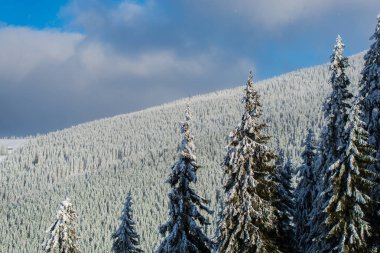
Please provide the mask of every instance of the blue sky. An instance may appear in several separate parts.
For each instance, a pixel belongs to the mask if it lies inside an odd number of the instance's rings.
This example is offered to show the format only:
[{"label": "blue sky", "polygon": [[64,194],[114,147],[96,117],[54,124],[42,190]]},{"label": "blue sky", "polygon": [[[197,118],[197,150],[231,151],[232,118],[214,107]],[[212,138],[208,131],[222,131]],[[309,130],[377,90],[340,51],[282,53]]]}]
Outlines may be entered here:
[{"label": "blue sky", "polygon": [[43,29],[47,27],[57,27],[59,28],[64,26],[64,24],[59,16],[59,12],[62,6],[63,6],[69,2],[66,0],[41,0],[37,1],[29,0],[19,0],[15,1],[5,0],[0,0],[0,6],[1,4],[0,13],[1,21],[12,25],[23,26],[27,26],[36,28]]},{"label": "blue sky", "polygon": [[297,69],[327,62],[337,35],[341,35],[346,45],[346,54],[351,55],[367,49],[370,44],[369,37],[373,33],[380,8],[379,0],[289,0],[285,1],[269,0],[177,0],[152,0],[140,1],[118,0],[60,0],[22,1],[0,0],[0,103],[2,114],[0,118],[0,136],[44,133],[91,120],[133,111],[184,97],[237,86],[243,84],[250,69],[254,71],[256,80],[268,78]]}]

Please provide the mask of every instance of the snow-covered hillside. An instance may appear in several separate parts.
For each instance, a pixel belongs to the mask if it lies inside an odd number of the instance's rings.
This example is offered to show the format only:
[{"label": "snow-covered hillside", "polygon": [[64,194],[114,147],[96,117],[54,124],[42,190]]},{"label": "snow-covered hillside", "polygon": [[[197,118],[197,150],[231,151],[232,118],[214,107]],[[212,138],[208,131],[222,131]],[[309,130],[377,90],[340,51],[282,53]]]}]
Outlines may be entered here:
[{"label": "snow-covered hillside", "polygon": [[26,144],[29,140],[30,139],[24,138],[11,138],[9,139],[0,139],[0,162],[6,158],[8,154],[12,153],[12,152],[18,148],[19,148]]},{"label": "snow-covered hillside", "polygon": [[[134,208],[134,217],[138,224],[137,229],[141,236],[142,248],[150,253],[159,243],[158,226],[167,218],[167,198],[168,186],[163,183],[177,155],[177,147],[180,141],[179,123],[183,118],[187,99],[179,101],[137,112],[92,122],[38,137],[8,156],[0,165],[1,186],[0,191],[0,252],[16,253],[41,251],[41,243],[46,236],[45,231],[54,219],[59,202],[69,197],[77,211],[82,252],[109,252],[111,248],[111,235],[117,226],[120,213],[127,192],[131,190],[135,201]],[[318,131],[322,121],[321,105],[330,88],[327,81],[329,76],[327,64],[297,71],[256,83],[262,97],[264,110],[263,118],[270,126],[268,133],[273,136],[271,143],[274,148],[286,149],[287,155],[297,162],[303,140],[309,127]],[[242,86],[237,88],[191,98],[191,106],[193,113],[192,133],[195,137],[198,161],[202,167],[199,172],[198,191],[212,200],[211,206],[215,209],[215,195],[220,186],[222,172],[220,167],[225,151],[228,133],[239,123],[242,112]],[[363,65],[362,54],[351,58],[349,72],[353,84],[357,84],[360,77],[359,73]],[[242,77],[242,84],[246,81],[246,77]]]}]

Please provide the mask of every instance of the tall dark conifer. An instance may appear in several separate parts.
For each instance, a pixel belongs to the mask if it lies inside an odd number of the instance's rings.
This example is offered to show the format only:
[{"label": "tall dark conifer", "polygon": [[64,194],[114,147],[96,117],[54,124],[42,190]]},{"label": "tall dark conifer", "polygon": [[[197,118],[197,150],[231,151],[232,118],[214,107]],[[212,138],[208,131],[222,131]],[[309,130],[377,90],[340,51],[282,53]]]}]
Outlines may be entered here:
[{"label": "tall dark conifer", "polygon": [[246,85],[244,98],[245,110],[240,125],[234,130],[230,134],[231,141],[228,147],[228,151],[223,163],[225,179],[224,188],[225,194],[223,214],[219,229],[220,231],[218,252],[223,253],[233,253],[280,252],[277,240],[277,208],[273,202],[278,199],[277,188],[274,179],[274,171],[275,167],[274,163],[275,155],[273,151],[266,146],[269,137],[263,134],[262,132],[266,125],[260,122],[259,118],[262,114],[261,103],[259,99],[259,95],[253,86],[253,80],[251,72]]},{"label": "tall dark conifer", "polygon": [[279,224],[279,240],[284,252],[294,252],[296,248],[294,226],[295,205],[294,198],[294,188],[292,183],[294,174],[294,168],[291,159],[289,159],[285,162],[282,162],[282,166],[280,164],[276,170],[276,176],[277,188],[279,196],[279,199],[277,203]]},{"label": "tall dark conifer", "polygon": [[360,89],[361,105],[363,109],[362,119],[366,125],[366,129],[369,134],[369,142],[375,149],[374,155],[377,160],[377,162],[370,166],[370,169],[377,174],[377,182],[372,194],[372,196],[377,203],[374,208],[371,220],[372,226],[375,228],[373,241],[378,242],[376,246],[380,248],[380,184],[379,180],[380,176],[380,13],[377,18],[377,23],[374,34],[369,38],[374,41],[370,48],[364,57],[365,63],[362,72],[362,78],[360,84]]},{"label": "tall dark conifer", "polygon": [[326,242],[325,238],[330,229],[325,224],[327,214],[325,209],[333,194],[330,183],[330,178],[333,172],[333,169],[344,153],[344,129],[348,120],[350,105],[353,96],[349,89],[350,81],[346,74],[346,69],[348,66],[348,59],[343,55],[344,47],[340,36],[338,35],[331,59],[330,67],[331,75],[330,82],[332,86],[332,92],[324,104],[323,108],[325,119],[324,126],[322,130],[318,153],[318,157],[316,163],[318,177],[317,188],[317,196],[313,203],[313,208],[310,217],[309,226],[311,230],[308,239],[311,243],[308,248],[308,253],[325,252],[329,250],[331,246]]},{"label": "tall dark conifer", "polygon": [[295,214],[294,218],[295,228],[295,238],[298,250],[298,252],[304,252],[311,243],[308,239],[310,230],[308,223],[310,214],[312,210],[312,205],[314,200],[316,196],[316,192],[317,176],[315,172],[315,168],[314,164],[315,158],[317,154],[316,149],[317,149],[316,144],[315,135],[313,130],[309,129],[307,137],[303,144],[304,146],[304,150],[301,155],[302,159],[302,163],[298,169],[300,180],[295,190]]},{"label": "tall dark conifer", "polygon": [[113,241],[112,252],[117,253],[136,253],[143,252],[138,245],[140,245],[139,236],[135,229],[135,223],[133,219],[133,216],[132,203],[133,205],[131,193],[129,192],[126,199],[122,213],[122,216],[120,217],[121,223],[119,227],[116,231],[112,236]]},{"label": "tall dark conifer", "polygon": [[183,135],[183,139],[179,149],[179,158],[173,166],[169,177],[167,181],[171,186],[171,190],[169,194],[169,219],[165,224],[161,225],[159,229],[162,236],[166,236],[157,249],[155,253],[196,253],[200,252],[205,253],[211,252],[213,247],[213,243],[203,231],[202,226],[206,226],[211,223],[200,213],[199,209],[203,210],[210,214],[213,212],[205,205],[209,202],[198,195],[190,185],[192,183],[196,183],[197,179],[197,170],[201,167],[196,163],[195,146],[193,142],[193,137],[190,133],[190,126],[191,114],[188,106],[186,112],[186,120],[181,127],[181,131]]},{"label": "tall dark conifer", "polygon": [[329,167],[330,175],[327,179],[328,191],[332,194],[326,203],[323,211],[327,217],[323,220],[324,232],[322,236],[329,248],[321,248],[320,252],[353,253],[369,252],[370,246],[370,236],[372,232],[372,228],[368,222],[369,214],[373,204],[370,194],[374,186],[373,177],[374,173],[368,169],[368,165],[376,160],[370,155],[373,151],[372,147],[368,145],[368,134],[363,128],[363,123],[359,118],[359,110],[358,106],[354,105],[348,121],[345,127],[344,131],[342,154],[340,158],[333,165]]}]

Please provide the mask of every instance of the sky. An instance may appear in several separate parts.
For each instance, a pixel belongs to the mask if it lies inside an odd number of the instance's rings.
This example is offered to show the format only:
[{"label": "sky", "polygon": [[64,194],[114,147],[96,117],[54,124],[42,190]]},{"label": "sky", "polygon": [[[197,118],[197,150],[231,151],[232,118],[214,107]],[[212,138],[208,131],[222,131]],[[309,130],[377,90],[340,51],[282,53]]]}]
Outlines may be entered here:
[{"label": "sky", "polygon": [[256,80],[266,79],[298,69],[328,62],[337,34],[341,35],[346,46],[345,55],[352,55],[366,50],[372,42],[368,39],[374,32],[377,15],[380,11],[380,2],[376,0],[167,0],[142,0],[138,1],[122,0],[17,0],[0,0],[0,136],[20,136],[41,134],[69,127],[84,122],[139,110],[182,98],[238,86],[245,83],[249,70],[253,70]]}]

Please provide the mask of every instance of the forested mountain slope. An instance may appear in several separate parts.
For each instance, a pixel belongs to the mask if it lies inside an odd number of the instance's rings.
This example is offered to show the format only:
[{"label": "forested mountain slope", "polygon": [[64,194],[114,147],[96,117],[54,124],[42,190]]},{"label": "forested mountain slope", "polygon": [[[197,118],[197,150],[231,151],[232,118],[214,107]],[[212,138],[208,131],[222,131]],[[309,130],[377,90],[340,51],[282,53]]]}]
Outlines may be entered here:
[{"label": "forested mountain slope", "polygon": [[[0,164],[0,252],[41,252],[41,245],[46,237],[45,232],[53,221],[60,201],[69,196],[78,214],[80,245],[82,252],[109,252],[112,244],[111,235],[118,226],[118,220],[127,192],[131,190],[134,200],[134,218],[137,222],[137,230],[141,237],[142,248],[150,253],[159,243],[158,225],[164,222],[167,216],[167,200],[168,184],[163,184],[171,166],[177,157],[177,147],[180,141],[179,123],[183,118],[187,99],[178,101],[138,112],[91,122],[35,138],[22,148],[15,151]],[[286,154],[297,162],[303,140],[309,127],[318,132],[321,124],[321,105],[330,90],[328,66],[322,65],[285,74],[256,84],[263,101],[263,119],[270,125],[268,132],[273,137],[271,141],[272,147],[286,149]],[[215,199],[216,191],[221,188],[220,182],[222,173],[220,165],[225,154],[228,134],[240,121],[243,108],[241,101],[243,94],[241,86],[237,88],[191,98],[191,107],[193,114],[192,132],[197,150],[198,163],[204,167],[199,170],[199,180],[196,186],[197,191],[212,200],[211,206],[215,209]],[[356,91],[363,62],[361,54],[350,58],[349,75]],[[246,77],[242,77],[242,84],[246,81]],[[211,227],[208,232],[213,232]]]}]

